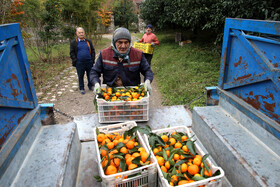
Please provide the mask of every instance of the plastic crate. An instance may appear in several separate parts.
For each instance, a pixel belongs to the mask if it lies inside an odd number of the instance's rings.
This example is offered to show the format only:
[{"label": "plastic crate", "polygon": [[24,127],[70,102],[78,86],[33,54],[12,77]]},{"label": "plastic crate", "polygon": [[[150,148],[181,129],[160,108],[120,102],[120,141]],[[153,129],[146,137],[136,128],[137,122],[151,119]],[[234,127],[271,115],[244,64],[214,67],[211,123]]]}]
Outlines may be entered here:
[{"label": "plastic crate", "polygon": [[[98,166],[99,173],[101,178],[102,178],[102,182],[101,183],[102,187],[146,187],[150,186],[152,187],[157,186],[157,173],[156,160],[153,154],[150,158],[152,163],[148,165],[137,168],[133,170],[118,173],[111,175],[105,175],[105,174],[102,167],[100,162],[101,162],[100,152],[98,148],[98,143],[99,142],[95,141],[96,151]],[[127,122],[99,127],[98,128],[100,132],[109,133],[118,133],[123,134],[125,130],[126,131],[132,128],[137,125],[135,121],[129,121]],[[137,130],[137,136],[140,144],[148,153],[148,148],[145,143],[139,132]],[[124,177],[136,174],[138,174],[138,173],[142,174],[137,176],[125,179],[123,179]],[[94,129],[94,138],[96,141],[97,137],[96,132]]]},{"label": "plastic crate", "polygon": [[[214,173],[218,170],[220,170],[221,174],[217,176],[198,181],[192,183],[181,185],[179,186],[182,187],[195,187],[199,186],[204,185],[211,187],[222,187],[223,184],[224,172],[222,168],[214,165],[208,157],[206,161],[209,165],[210,170],[211,168],[212,173]],[[175,131],[180,132],[187,133],[188,137],[190,137],[194,135],[194,133],[191,133],[191,129],[184,126],[177,126],[173,127],[167,128],[151,131],[157,134],[164,133],[166,132],[171,133]],[[158,175],[158,186],[161,187],[171,187],[168,182],[164,177],[158,164],[157,163]],[[202,149],[198,144],[196,140],[195,144],[195,148],[197,153],[202,156],[205,155],[205,154]],[[148,141],[148,137],[145,133],[144,136],[144,140],[148,147],[150,151],[151,149],[151,148]],[[216,181],[211,181],[214,180]]]},{"label": "plastic crate", "polygon": [[150,43],[144,43],[136,42],[135,40],[133,47],[138,49],[142,51],[144,52],[142,53],[153,54],[154,48],[155,47],[152,47]]},{"label": "plastic crate", "polygon": [[147,96],[146,96],[139,100],[135,101],[107,101],[96,96],[96,98],[98,110],[99,123],[113,123],[117,122],[134,121],[148,121],[149,119],[149,92],[147,92]]}]

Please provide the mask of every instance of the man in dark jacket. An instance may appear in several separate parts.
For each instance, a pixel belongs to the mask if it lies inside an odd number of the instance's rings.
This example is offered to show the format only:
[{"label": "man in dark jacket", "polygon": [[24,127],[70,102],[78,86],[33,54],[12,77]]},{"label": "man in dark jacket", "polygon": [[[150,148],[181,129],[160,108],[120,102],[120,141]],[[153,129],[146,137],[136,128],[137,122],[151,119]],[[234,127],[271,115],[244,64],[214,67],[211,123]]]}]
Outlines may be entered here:
[{"label": "man in dark jacket", "polygon": [[90,40],[85,38],[85,32],[83,28],[79,27],[76,30],[76,32],[77,38],[71,41],[70,46],[70,56],[72,60],[72,64],[75,68],[76,66],[78,76],[79,84],[79,89],[81,94],[85,94],[84,83],[84,75],[86,71],[86,73],[88,81],[88,87],[91,91],[93,89],[93,85],[90,81],[90,72],[95,60],[95,50]]},{"label": "man in dark jacket", "polygon": [[151,83],[153,79],[153,73],[148,63],[143,54],[143,52],[137,49],[130,46],[131,42],[131,36],[129,32],[126,28],[119,28],[114,31],[112,42],[111,46],[101,51],[99,56],[96,62],[92,68],[90,74],[90,78],[91,82],[94,86],[94,92],[98,94],[101,90],[100,85],[100,77],[103,73],[103,83],[111,87],[128,86],[136,86],[141,83],[140,72],[144,77],[144,85],[147,90],[151,91]]}]

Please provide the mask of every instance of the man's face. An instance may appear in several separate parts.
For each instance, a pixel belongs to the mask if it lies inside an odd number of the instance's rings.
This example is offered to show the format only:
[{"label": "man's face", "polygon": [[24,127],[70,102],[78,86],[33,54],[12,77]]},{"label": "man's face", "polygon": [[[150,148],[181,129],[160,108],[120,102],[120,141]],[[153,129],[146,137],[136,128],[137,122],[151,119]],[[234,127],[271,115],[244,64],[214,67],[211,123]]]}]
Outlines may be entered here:
[{"label": "man's face", "polygon": [[84,39],[84,37],[85,33],[83,29],[77,29],[76,34],[79,39]]},{"label": "man's face", "polygon": [[152,29],[148,27],[146,30],[146,31],[148,34],[152,32]]},{"label": "man's face", "polygon": [[121,53],[126,53],[129,48],[130,42],[129,44],[129,40],[125,39],[120,39],[116,41],[115,45],[117,50]]}]

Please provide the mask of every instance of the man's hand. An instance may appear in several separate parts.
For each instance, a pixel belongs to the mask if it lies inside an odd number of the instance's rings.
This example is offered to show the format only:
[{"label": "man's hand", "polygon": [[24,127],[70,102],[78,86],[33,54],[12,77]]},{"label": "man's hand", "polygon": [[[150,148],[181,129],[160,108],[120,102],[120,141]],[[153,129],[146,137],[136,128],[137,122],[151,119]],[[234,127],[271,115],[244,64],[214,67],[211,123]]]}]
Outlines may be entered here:
[{"label": "man's hand", "polygon": [[153,41],[151,44],[151,46],[154,46],[155,45]]},{"label": "man's hand", "polygon": [[146,80],[144,84],[144,87],[145,91],[149,91],[150,95],[152,91],[151,83],[150,85],[150,80]]},{"label": "man's hand", "polygon": [[94,86],[94,93],[97,94],[101,93],[101,87],[99,83],[96,83]]}]

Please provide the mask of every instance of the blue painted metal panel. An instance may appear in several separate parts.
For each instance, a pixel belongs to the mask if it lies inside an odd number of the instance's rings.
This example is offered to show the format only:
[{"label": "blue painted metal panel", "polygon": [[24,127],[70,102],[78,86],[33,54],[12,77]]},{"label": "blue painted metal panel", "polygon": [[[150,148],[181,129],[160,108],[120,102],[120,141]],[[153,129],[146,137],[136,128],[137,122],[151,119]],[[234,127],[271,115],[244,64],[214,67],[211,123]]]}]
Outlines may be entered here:
[{"label": "blue painted metal panel", "polygon": [[280,123],[280,83],[279,79],[280,75],[280,22],[274,21],[246,20],[238,19],[226,19],[224,34],[222,54],[219,81],[219,87],[234,94],[278,123]]},{"label": "blue painted metal panel", "polygon": [[38,104],[36,95],[28,62],[20,29],[19,24],[7,24],[0,26],[0,131],[0,149],[5,142],[9,137],[14,129],[19,125],[22,118],[30,111],[35,108]]}]

